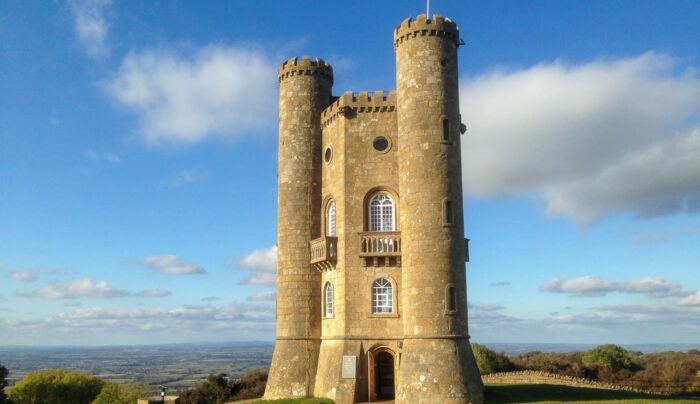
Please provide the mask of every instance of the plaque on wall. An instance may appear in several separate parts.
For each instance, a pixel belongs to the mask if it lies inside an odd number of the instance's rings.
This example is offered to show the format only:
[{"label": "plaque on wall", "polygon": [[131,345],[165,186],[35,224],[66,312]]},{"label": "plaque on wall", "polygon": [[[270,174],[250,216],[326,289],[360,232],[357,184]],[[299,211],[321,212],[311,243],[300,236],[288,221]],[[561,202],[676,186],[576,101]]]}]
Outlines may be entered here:
[{"label": "plaque on wall", "polygon": [[342,378],[347,379],[352,379],[356,378],[356,372],[357,356],[345,355],[342,358]]}]

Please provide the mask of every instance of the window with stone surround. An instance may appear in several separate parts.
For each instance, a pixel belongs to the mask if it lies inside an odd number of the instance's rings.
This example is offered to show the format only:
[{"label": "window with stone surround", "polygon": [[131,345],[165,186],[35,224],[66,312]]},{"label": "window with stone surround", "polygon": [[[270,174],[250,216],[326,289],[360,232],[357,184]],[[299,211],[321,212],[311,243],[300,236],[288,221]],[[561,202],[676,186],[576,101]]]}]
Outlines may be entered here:
[{"label": "window with stone surround", "polygon": [[328,204],[326,215],[326,236],[332,237],[336,237],[336,205],[334,200],[331,200]]},{"label": "window with stone surround", "polygon": [[456,290],[454,286],[450,285],[448,285],[446,293],[446,309],[447,313],[455,313],[457,310],[457,303]]},{"label": "window with stone surround", "polygon": [[376,279],[372,286],[372,314],[389,314],[393,313],[393,285],[388,279],[384,278]]},{"label": "window with stone surround", "polygon": [[379,192],[370,198],[369,205],[369,231],[384,232],[390,232],[395,230],[395,205],[391,196],[384,192]]},{"label": "window with stone surround", "polygon": [[331,282],[326,282],[324,289],[324,316],[327,318],[333,317],[333,287]]}]

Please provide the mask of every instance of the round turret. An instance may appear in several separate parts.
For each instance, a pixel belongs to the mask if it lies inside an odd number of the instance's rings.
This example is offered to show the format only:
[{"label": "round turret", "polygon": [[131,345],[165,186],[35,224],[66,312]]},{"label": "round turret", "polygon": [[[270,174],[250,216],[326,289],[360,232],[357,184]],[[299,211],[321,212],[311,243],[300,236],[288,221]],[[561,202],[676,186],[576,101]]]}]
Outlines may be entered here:
[{"label": "round turret", "polygon": [[320,343],[320,324],[321,298],[320,274],[310,266],[309,253],[309,242],[319,236],[320,219],[317,213],[321,208],[321,112],[331,103],[332,67],[320,59],[312,60],[307,56],[300,59],[293,58],[283,63],[278,72],[280,87],[279,121],[278,208],[278,228],[277,339],[265,395],[267,399],[294,397],[305,397],[313,394],[314,381]]},{"label": "round turret", "polygon": [[427,403],[431,402],[452,403],[479,402],[483,400],[482,386],[468,339],[465,257],[466,249],[464,235],[457,52],[460,43],[458,29],[454,21],[435,15],[432,20],[421,14],[416,20],[407,19],[394,31],[397,83],[397,120],[399,143],[399,188],[401,195],[400,217],[402,238],[402,293],[404,340],[396,402]]}]

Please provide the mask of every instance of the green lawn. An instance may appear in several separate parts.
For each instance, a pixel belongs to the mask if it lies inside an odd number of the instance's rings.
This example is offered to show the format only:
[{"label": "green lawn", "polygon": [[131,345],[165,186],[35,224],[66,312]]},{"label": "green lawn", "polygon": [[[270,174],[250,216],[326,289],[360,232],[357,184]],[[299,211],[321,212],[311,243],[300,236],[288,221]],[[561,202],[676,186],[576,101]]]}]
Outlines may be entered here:
[{"label": "green lawn", "polygon": [[495,384],[486,386],[486,404],[529,403],[547,404],[551,403],[612,404],[635,403],[656,403],[660,401],[677,404],[698,404],[700,401],[696,400],[672,397],[648,395],[628,392],[569,387],[552,385],[502,385]]}]

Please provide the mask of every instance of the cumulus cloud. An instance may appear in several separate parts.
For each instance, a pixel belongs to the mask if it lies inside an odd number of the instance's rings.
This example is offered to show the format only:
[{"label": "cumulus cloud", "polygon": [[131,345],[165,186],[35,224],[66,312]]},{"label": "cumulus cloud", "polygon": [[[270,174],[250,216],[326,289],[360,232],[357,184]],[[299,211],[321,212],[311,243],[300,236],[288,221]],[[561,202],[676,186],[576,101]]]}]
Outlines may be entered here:
[{"label": "cumulus cloud", "polygon": [[246,299],[249,301],[275,301],[276,299],[276,293],[273,291],[268,291],[264,292],[261,292],[255,293],[251,295]]},{"label": "cumulus cloud", "polygon": [[88,278],[83,278],[74,280],[67,282],[55,282],[51,284],[30,292],[21,292],[17,294],[22,297],[52,299],[69,299],[82,297],[91,298],[115,298],[127,296],[129,292],[114,287],[104,281],[94,281]]},{"label": "cumulus cloud", "polygon": [[170,296],[172,294],[170,291],[161,289],[146,289],[148,290],[143,290],[136,293],[136,296],[142,297],[159,298]]},{"label": "cumulus cloud", "polygon": [[36,273],[24,272],[16,272],[14,271],[10,273],[11,278],[16,281],[23,282],[32,282],[38,279],[38,275]]},{"label": "cumulus cloud", "polygon": [[554,314],[545,321],[555,324],[607,327],[613,326],[622,327],[634,324],[654,325],[665,324],[675,327],[681,326],[698,328],[700,321],[700,311],[667,304],[660,305],[620,305],[598,306],[589,308],[593,313]]},{"label": "cumulus cloud", "polygon": [[116,102],[135,112],[140,120],[139,134],[150,144],[192,144],[211,137],[238,138],[259,130],[273,127],[276,122],[274,117],[277,106],[276,95],[276,66],[266,55],[249,49],[221,46],[209,46],[188,54],[161,50],[147,50],[140,52],[132,52],[124,59],[115,75],[106,84],[106,88]]},{"label": "cumulus cloud", "polygon": [[616,282],[595,277],[587,276],[567,280],[555,279],[546,282],[539,287],[540,291],[552,293],[565,293],[580,296],[602,296],[612,292],[621,292],[641,294],[645,294],[652,297],[660,298],[674,296],[678,296],[682,293],[680,285],[658,277],[645,277],[635,280],[624,282]]},{"label": "cumulus cloud", "polygon": [[696,306],[700,307],[700,291],[696,291],[696,292],[685,297],[680,300],[679,304],[683,306]]},{"label": "cumulus cloud", "polygon": [[246,284],[265,285],[276,286],[277,260],[277,246],[272,247],[263,249],[256,249],[254,250],[238,262],[238,266],[243,269],[252,273],[252,275],[245,279],[242,283]]},{"label": "cumulus cloud", "polygon": [[632,58],[617,60],[600,60],[580,65],[568,65],[559,61],[541,64],[521,70],[490,72],[467,81],[461,88],[462,114],[469,127],[468,135],[462,143],[465,193],[476,198],[536,194],[545,199],[547,214],[567,216],[580,223],[590,223],[614,212],[627,212],[642,217],[648,217],[700,210],[700,136],[700,77],[692,68],[684,71],[677,60],[654,52]]},{"label": "cumulus cloud", "polygon": [[103,59],[109,55],[110,49],[107,39],[109,28],[109,24],[104,15],[106,10],[111,4],[111,0],[68,0],[68,6],[74,18],[75,30],[78,38],[85,50],[88,56],[95,59]]},{"label": "cumulus cloud", "polygon": [[98,152],[94,150],[87,150],[84,155],[87,160],[97,163],[100,162],[105,162],[111,164],[118,164],[121,162],[121,158],[117,155],[113,153],[107,152]]},{"label": "cumulus cloud", "polygon": [[203,274],[208,273],[204,268],[192,263],[186,262],[174,255],[163,255],[159,256],[150,256],[143,259],[142,263],[156,271],[167,274],[172,275]]}]

